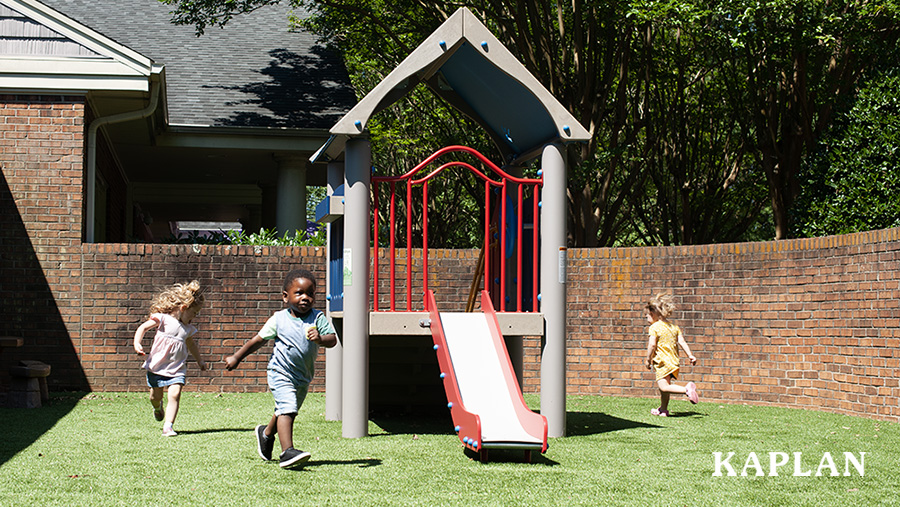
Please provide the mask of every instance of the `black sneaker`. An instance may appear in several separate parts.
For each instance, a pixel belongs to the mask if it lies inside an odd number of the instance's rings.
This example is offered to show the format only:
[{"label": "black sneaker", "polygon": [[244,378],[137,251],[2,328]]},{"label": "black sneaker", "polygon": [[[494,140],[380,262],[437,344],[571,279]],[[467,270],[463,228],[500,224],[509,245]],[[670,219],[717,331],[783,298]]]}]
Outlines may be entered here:
[{"label": "black sneaker", "polygon": [[268,461],[272,460],[272,454],[274,442],[274,437],[265,435],[265,431],[266,425],[262,424],[257,426],[255,431],[258,443],[258,452],[261,458]]},{"label": "black sneaker", "polygon": [[298,468],[304,466],[311,456],[309,452],[302,451],[291,447],[284,451],[280,456],[280,467],[285,468]]}]

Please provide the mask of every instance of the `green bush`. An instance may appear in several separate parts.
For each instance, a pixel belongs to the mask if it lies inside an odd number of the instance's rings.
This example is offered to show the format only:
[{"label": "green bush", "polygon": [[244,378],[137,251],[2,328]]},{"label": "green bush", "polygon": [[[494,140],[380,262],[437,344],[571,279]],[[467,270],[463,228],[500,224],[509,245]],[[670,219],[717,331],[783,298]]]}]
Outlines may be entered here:
[{"label": "green bush", "polygon": [[849,233],[900,226],[900,167],[897,157],[900,140],[900,73],[892,71],[872,79],[860,92],[858,98],[850,111],[835,122],[836,126],[824,139],[802,174],[804,190],[795,211],[798,235],[807,237]]},{"label": "green bush", "polygon": [[194,231],[184,233],[179,237],[171,236],[162,242],[172,244],[198,244],[221,245],[268,246],[324,246],[326,242],[326,235],[324,227],[314,227],[304,231],[296,231],[293,235],[287,234],[279,236],[275,230],[262,228],[256,233],[247,233],[243,231],[222,231],[204,234]]},{"label": "green bush", "polygon": [[296,231],[293,236],[287,234],[280,236],[272,229],[266,229],[262,228],[258,233],[246,234],[242,231],[227,231],[224,235],[226,241],[218,244],[247,245],[258,246],[262,245],[271,246],[321,246],[325,245],[326,237],[324,228],[317,228],[311,231]]}]

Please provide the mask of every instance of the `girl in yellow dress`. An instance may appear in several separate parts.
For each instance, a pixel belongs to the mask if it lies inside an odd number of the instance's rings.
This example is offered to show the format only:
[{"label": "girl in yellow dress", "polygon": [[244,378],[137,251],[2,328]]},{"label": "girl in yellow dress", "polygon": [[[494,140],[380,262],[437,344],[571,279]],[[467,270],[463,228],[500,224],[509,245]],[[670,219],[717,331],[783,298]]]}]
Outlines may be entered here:
[{"label": "girl in yellow dress", "polygon": [[669,415],[667,408],[671,393],[687,395],[691,403],[695,404],[700,400],[696,386],[693,382],[689,382],[684,386],[680,386],[671,382],[678,377],[679,367],[678,346],[686,353],[692,365],[696,364],[696,359],[685,340],[680,328],[676,325],[669,323],[667,319],[675,309],[672,296],[659,294],[648,302],[645,308],[646,318],[650,324],[647,352],[647,369],[655,368],[656,378],[660,393],[661,401],[661,406],[650,411],[652,415],[665,416]]}]

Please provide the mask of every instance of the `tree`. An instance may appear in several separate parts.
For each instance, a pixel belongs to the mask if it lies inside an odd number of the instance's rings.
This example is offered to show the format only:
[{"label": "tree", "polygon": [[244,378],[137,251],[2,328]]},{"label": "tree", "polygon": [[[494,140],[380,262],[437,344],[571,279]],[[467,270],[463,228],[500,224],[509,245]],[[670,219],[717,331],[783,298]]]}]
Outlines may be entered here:
[{"label": "tree", "polygon": [[633,77],[645,96],[646,126],[638,141],[641,146],[645,182],[635,187],[628,200],[626,214],[631,222],[630,242],[641,244],[695,244],[748,239],[748,231],[759,227],[765,205],[765,187],[760,185],[748,161],[745,144],[741,139],[738,120],[725,103],[725,83],[718,68],[711,64],[717,47],[708,43],[708,12],[686,4],[668,4],[665,9],[652,12],[645,25],[640,64],[641,73]]},{"label": "tree", "polygon": [[885,73],[872,76],[849,112],[840,116],[831,132],[827,134],[800,176],[804,184],[796,212],[797,232],[804,236],[815,236],[839,234],[900,226],[900,125],[900,71],[894,68]]},{"label": "tree", "polygon": [[727,1],[715,5],[712,11],[719,21],[711,35],[721,42],[722,67],[730,72],[729,99],[737,117],[745,117],[741,131],[753,157],[766,176],[774,219],[776,240],[791,236],[791,209],[800,191],[798,176],[803,160],[832,121],[836,103],[848,94],[853,94],[858,81],[881,52],[896,45],[900,18],[897,4],[889,1],[751,0]]}]

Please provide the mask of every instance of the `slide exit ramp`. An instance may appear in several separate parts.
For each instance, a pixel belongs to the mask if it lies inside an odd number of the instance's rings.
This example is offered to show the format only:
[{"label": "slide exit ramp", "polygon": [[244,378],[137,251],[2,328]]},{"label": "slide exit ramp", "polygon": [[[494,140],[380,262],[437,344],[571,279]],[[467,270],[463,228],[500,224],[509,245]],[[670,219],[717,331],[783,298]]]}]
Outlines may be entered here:
[{"label": "slide exit ramp", "polygon": [[427,291],[426,298],[430,319],[430,327],[453,422],[460,439],[467,448],[478,453],[481,461],[487,461],[489,449],[521,449],[525,451],[526,460],[530,461],[532,450],[547,452],[547,418],[530,410],[525,403],[502,336],[495,312],[487,292],[481,292],[482,313],[441,313],[437,310],[433,291]]}]

